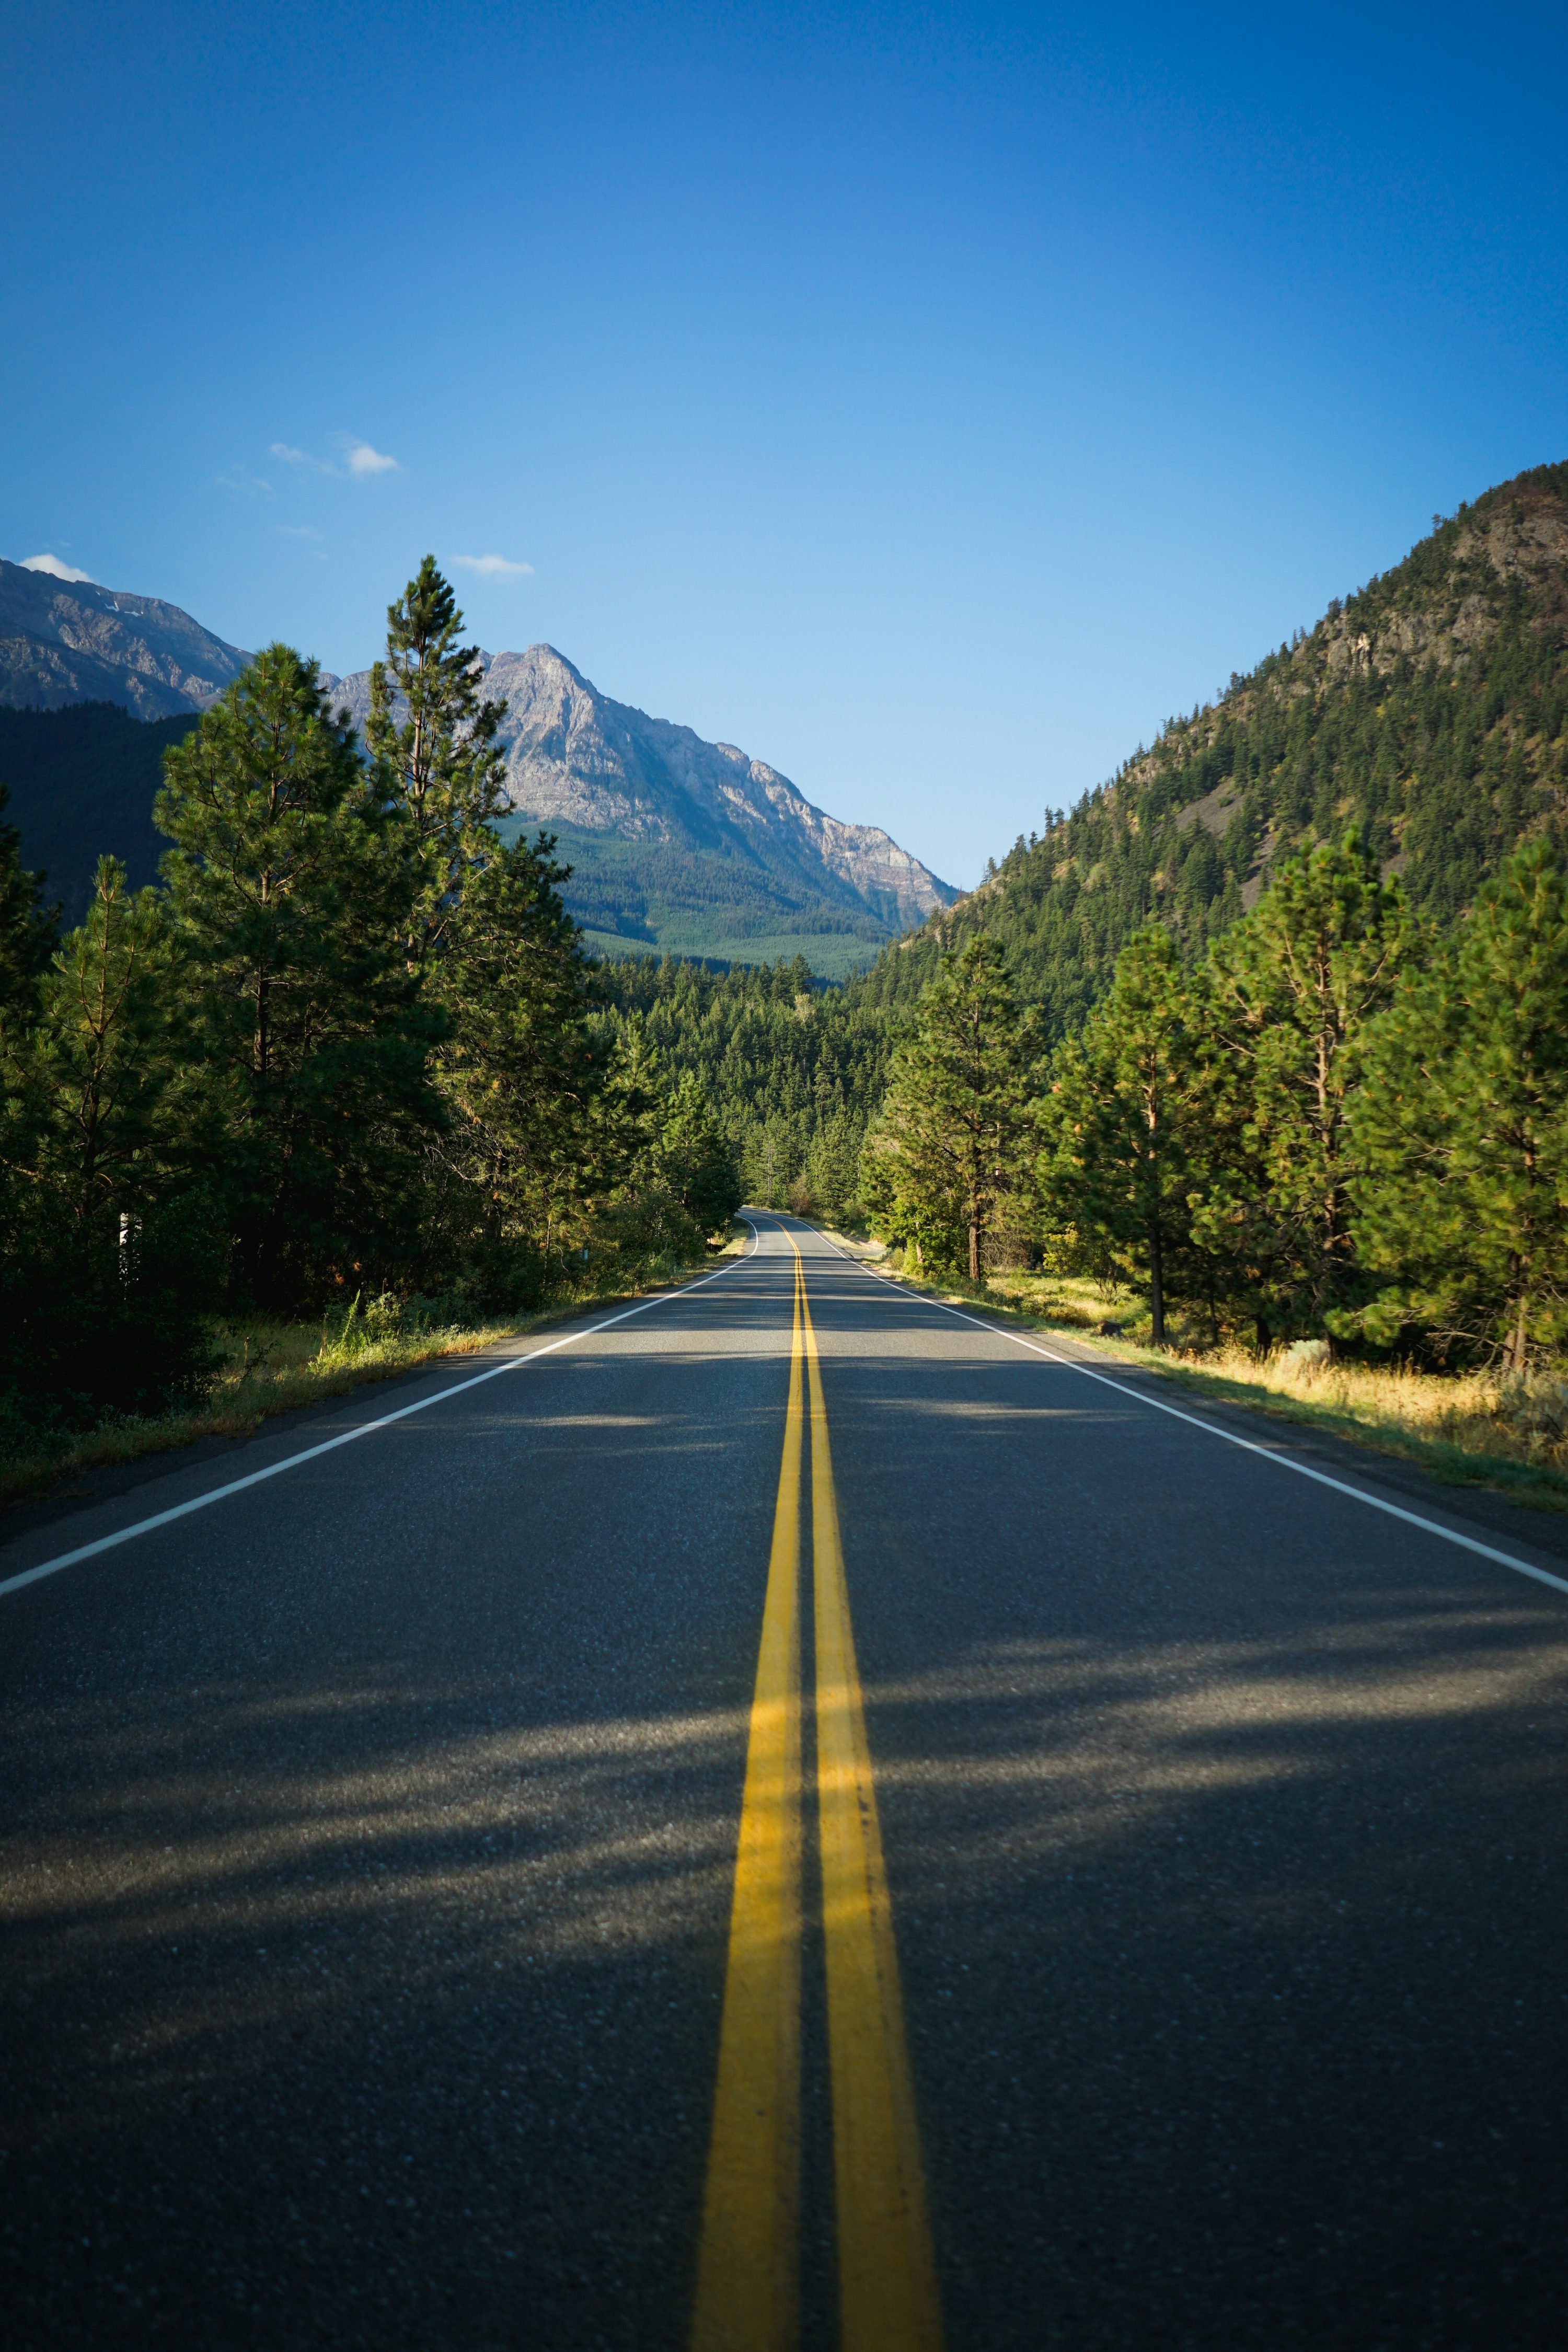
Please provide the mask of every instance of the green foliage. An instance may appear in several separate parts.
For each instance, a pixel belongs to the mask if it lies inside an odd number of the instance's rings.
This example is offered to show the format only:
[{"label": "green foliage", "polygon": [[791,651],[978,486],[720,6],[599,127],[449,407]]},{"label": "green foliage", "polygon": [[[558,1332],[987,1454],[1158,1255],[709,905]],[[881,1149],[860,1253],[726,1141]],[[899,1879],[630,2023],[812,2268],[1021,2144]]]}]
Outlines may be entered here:
[{"label": "green foliage", "polygon": [[507,705],[483,698],[479,650],[459,644],[464,621],[450,586],[428,554],[401,598],[388,608],[387,657],[373,666],[366,740],[387,799],[405,818],[412,842],[415,880],[408,953],[421,966],[444,945],[471,869],[486,864],[494,851],[487,823],[504,812],[504,751],[495,739]]},{"label": "green foliage", "polygon": [[739,1165],[742,1197],[764,1205],[848,1220],[860,1213],[858,1171],[867,1121],[882,1096],[889,1050],[889,1022],[879,1011],[861,1007],[848,992],[817,985],[803,955],[773,966],[720,972],[670,958],[608,965],[600,978],[607,1022],[620,1036],[637,1024],[647,1049],[676,1080],[689,1075],[710,1104]]},{"label": "green foliage", "polygon": [[314,665],[275,645],[227,688],[190,739],[169,751],[158,819],[174,845],[164,861],[167,889],[201,1083],[196,1121],[219,1181],[235,1246],[236,1286],[250,1305],[270,1311],[301,1301],[351,1268],[393,1269],[407,1259],[408,1202],[418,1175],[420,1145],[442,1122],[426,1065],[441,1024],[404,950],[426,876],[410,820],[362,762],[353,730],[335,723]]},{"label": "green foliage", "polygon": [[1192,1296],[1209,1289],[1207,1257],[1191,1242],[1191,1199],[1207,1154],[1210,1127],[1204,1055],[1204,1013],[1187,982],[1175,941],[1157,924],[1135,935],[1119,959],[1112,987],[1079,1037],[1059,1047],[1041,1108],[1042,1149],[1038,1174],[1043,1221],[1047,1230],[1069,1229],[1090,1259],[1149,1286],[1153,1345],[1164,1345],[1167,1290]]},{"label": "green foliage", "polygon": [[432,976],[446,1000],[448,1031],[437,1052],[434,1072],[447,1117],[435,1162],[441,1171],[426,1203],[426,1254],[431,1266],[474,1287],[487,1305],[533,1304],[546,1280],[549,1252],[564,1244],[595,1192],[607,1189],[619,1174],[621,1157],[598,1112],[606,1074],[605,1045],[591,1025],[592,971],[558,894],[564,871],[553,862],[547,835],[534,844],[490,845],[488,857],[471,867]]},{"label": "green foliage", "polygon": [[136,889],[154,883],[164,844],[153,815],[165,749],[184,739],[198,723],[195,713],[143,722],[118,705],[94,701],[51,710],[0,709],[0,781],[10,788],[10,817],[21,831],[26,864],[40,870],[70,927],[84,919],[92,894],[95,869],[100,854],[113,854],[125,866],[130,885]]},{"label": "green foliage", "polygon": [[1322,846],[1282,866],[1258,908],[1215,944],[1199,983],[1208,1065],[1207,1171],[1192,1223],[1194,1240],[1222,1264],[1221,1287],[1255,1319],[1262,1335],[1284,1328],[1316,1331],[1328,1313],[1352,1302],[1361,1281],[1350,1230],[1350,1190],[1356,1173],[1348,1115],[1361,1083],[1366,1025],[1386,1004],[1418,946],[1399,884],[1381,880],[1375,858],[1353,830],[1338,847]]},{"label": "green foliage", "polygon": [[687,1070],[677,1084],[662,1119],[658,1153],[665,1182],[700,1233],[708,1234],[724,1227],[742,1201],[737,1155],[696,1075]]},{"label": "green foliage", "polygon": [[5,1156],[54,1194],[68,1223],[79,1226],[113,1212],[141,1214],[159,1198],[182,1155],[179,1072],[184,1056],[176,964],[168,919],[154,892],[128,893],[120,862],[102,858],[86,922],[63,941],[37,994],[36,1016],[5,1052]]},{"label": "green foliage", "polygon": [[1032,1089],[1040,1041],[1037,1017],[1019,1007],[1004,955],[995,942],[983,936],[943,956],[938,973],[920,999],[912,1034],[895,1052],[887,1102],[867,1139],[864,1183],[875,1216],[890,1236],[916,1244],[921,1256],[943,1265],[966,1262],[970,1280],[980,1278],[984,1243],[1003,1202],[1022,1189],[1032,1129]]},{"label": "green foliage", "polygon": [[1428,971],[1413,972],[1366,1042],[1366,1081],[1352,1121],[1364,1172],[1356,1187],[1355,1244],[1367,1267],[1394,1277],[1358,1318],[1373,1337],[1391,1340],[1405,1325],[1423,1327],[1445,1345],[1501,1357],[1510,1370],[1522,1375],[1535,1354],[1568,1340],[1568,875],[1541,843],[1517,850],[1497,880],[1482,887],[1474,913]]},{"label": "green foliage", "polygon": [[0,1040],[9,1029],[25,1028],[37,1011],[40,981],[48,965],[56,942],[55,912],[43,904],[43,877],[22,866],[19,829],[5,822],[8,797],[5,786],[0,783]]},{"label": "green foliage", "polygon": [[1053,1037],[1074,1033],[1109,985],[1121,948],[1151,919],[1162,922],[1194,964],[1259,896],[1276,865],[1311,842],[1338,839],[1352,823],[1380,865],[1397,858],[1412,909],[1449,929],[1521,838],[1539,834],[1561,849],[1568,785],[1568,587],[1555,546],[1568,517],[1568,464],[1534,469],[1458,511],[1395,569],[1364,587],[1189,717],[1176,719],[1068,815],[1047,810],[1043,835],[1019,842],[987,884],[910,940],[887,949],[853,994],[895,1013],[911,1004],[934,971],[942,950],[983,929],[1005,948],[1022,993],[1041,1005]]},{"label": "green foliage", "polygon": [[153,891],[128,894],[122,866],[103,858],[87,922],[64,940],[37,992],[33,1023],[8,1027],[0,1052],[0,1443],[35,1442],[89,1424],[106,1412],[148,1414],[195,1400],[212,1368],[204,1321],[222,1257],[205,1191],[185,1160],[177,976],[168,921]]}]

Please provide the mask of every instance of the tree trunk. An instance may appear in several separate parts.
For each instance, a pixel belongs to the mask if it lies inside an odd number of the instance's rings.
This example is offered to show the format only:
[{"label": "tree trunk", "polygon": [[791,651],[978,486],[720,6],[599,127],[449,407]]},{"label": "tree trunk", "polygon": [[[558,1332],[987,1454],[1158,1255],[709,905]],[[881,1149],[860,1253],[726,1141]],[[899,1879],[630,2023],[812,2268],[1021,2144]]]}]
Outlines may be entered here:
[{"label": "tree trunk", "polygon": [[1163,1348],[1165,1344],[1164,1302],[1163,1267],[1163,1237],[1158,1219],[1150,1222],[1147,1231],[1150,1257],[1151,1286],[1152,1343],[1154,1347]]},{"label": "tree trunk", "polygon": [[976,1222],[971,1222],[969,1228],[969,1272],[972,1284],[978,1285],[980,1278],[980,1256],[981,1225]]},{"label": "tree trunk", "polygon": [[1505,1365],[1510,1371],[1521,1375],[1526,1371],[1528,1360],[1529,1320],[1529,1297],[1522,1291],[1517,1303],[1513,1326],[1506,1344]]}]

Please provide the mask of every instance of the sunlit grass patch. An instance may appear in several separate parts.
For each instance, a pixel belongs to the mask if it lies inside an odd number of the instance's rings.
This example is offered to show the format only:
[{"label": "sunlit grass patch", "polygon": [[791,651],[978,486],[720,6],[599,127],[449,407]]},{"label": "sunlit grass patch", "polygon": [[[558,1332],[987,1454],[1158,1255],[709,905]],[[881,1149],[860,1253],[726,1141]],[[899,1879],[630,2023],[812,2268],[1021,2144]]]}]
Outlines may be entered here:
[{"label": "sunlit grass patch", "polygon": [[1439,1374],[1404,1364],[1378,1366],[1328,1360],[1280,1348],[1261,1358],[1239,1344],[1208,1346],[1201,1320],[1170,1318],[1171,1345],[1158,1351],[1148,1345],[1148,1307],[1135,1293],[1082,1277],[1011,1271],[991,1275],[981,1286],[922,1282],[914,1269],[903,1269],[900,1279],[951,1302],[983,1307],[1036,1329],[1068,1332],[1106,1356],[1154,1372],[1210,1399],[1244,1403],[1418,1463],[1448,1483],[1489,1485],[1542,1508],[1568,1510],[1568,1381],[1548,1373],[1516,1380],[1490,1371]]}]

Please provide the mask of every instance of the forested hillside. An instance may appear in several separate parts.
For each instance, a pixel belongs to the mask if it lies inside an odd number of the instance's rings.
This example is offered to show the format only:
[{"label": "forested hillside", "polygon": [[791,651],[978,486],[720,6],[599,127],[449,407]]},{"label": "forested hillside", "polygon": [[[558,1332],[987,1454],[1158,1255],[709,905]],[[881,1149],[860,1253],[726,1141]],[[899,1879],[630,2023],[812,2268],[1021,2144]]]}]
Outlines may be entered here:
[{"label": "forested hillside", "polygon": [[735,1151],[748,1199],[782,1207],[792,1199],[832,1218],[845,1212],[858,1198],[860,1152],[868,1123],[883,1096],[890,1028],[885,1013],[861,1004],[854,992],[816,983],[804,957],[767,968],[717,972],[677,959],[611,964],[601,973],[600,989],[610,1008],[605,1018],[623,1040],[630,1059],[651,1056],[667,1079],[691,1078],[700,1089]]},{"label": "forested hillside", "polygon": [[1444,520],[1394,570],[1372,581],[1191,717],[1171,719],[1158,740],[1067,814],[1047,813],[1045,835],[1020,842],[977,892],[883,955],[852,994],[864,1009],[910,1006],[935,970],[941,945],[984,932],[1003,943],[1023,992],[1042,1004],[1052,1034],[1072,1032],[1107,988],[1121,947],[1151,917],[1167,925],[1191,957],[1258,900],[1270,868],[1289,851],[1360,823],[1386,869],[1401,873],[1411,905],[1449,927],[1522,835],[1561,840],[1568,777],[1568,464],[1522,473]]},{"label": "forested hillside", "polygon": [[197,713],[143,721],[111,701],[90,701],[49,710],[0,708],[0,782],[8,792],[7,820],[18,828],[26,863],[45,877],[47,896],[59,904],[68,928],[82,921],[91,898],[98,857],[112,854],[123,863],[132,890],[155,882],[159,859],[170,845],[154,824],[153,807],[162,782],[163,751],[187,736],[197,723]]}]

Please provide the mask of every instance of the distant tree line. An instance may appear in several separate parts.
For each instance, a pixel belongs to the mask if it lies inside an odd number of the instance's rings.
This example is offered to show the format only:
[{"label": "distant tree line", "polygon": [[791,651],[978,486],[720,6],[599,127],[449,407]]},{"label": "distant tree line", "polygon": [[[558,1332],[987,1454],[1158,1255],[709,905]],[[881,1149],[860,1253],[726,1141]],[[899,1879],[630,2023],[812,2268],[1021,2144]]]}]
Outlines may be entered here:
[{"label": "distant tree line", "polygon": [[815,980],[803,956],[775,965],[721,971],[673,958],[647,959],[607,966],[601,981],[612,1024],[628,1062],[649,1052],[662,1069],[679,1074],[710,1107],[739,1166],[745,1198],[761,1205],[795,1210],[833,1221],[860,1214],[860,1160],[865,1134],[883,1094],[893,1031],[885,1013],[862,1002],[853,982],[841,989]]},{"label": "distant tree line", "polygon": [[1157,1345],[1166,1342],[1174,1312],[1204,1339],[1243,1330],[1263,1347],[1289,1337],[1323,1337],[1340,1348],[1399,1350],[1437,1363],[1491,1360],[1520,1372],[1568,1340],[1568,876],[1547,841],[1520,845],[1449,931],[1416,912],[1359,828],[1282,864],[1258,906],[1191,961],[1169,927],[1147,924],[1122,948],[1108,991],[1076,1034],[1046,1050],[1042,1015],[1022,1003],[1002,945],[983,934],[944,952],[892,1063],[887,1100],[868,1138],[863,1189],[875,1221],[935,1268],[980,1275],[997,1235],[1020,1236],[1143,1290]]},{"label": "distant tree line", "polygon": [[271,646],[166,755],[156,820],[167,845],[159,886],[132,891],[118,861],[101,860],[84,921],[61,940],[12,827],[0,825],[0,1443],[27,1444],[112,1412],[153,1413],[199,1395],[211,1370],[209,1333],[218,1315],[293,1316],[382,1292],[440,1300],[450,1313],[516,1310],[580,1275],[585,1259],[634,1267],[694,1254],[740,1200],[737,1157],[699,1088],[624,1033],[563,908],[549,836],[503,845],[491,824],[501,808],[500,706],[487,700],[450,588],[429,558],[391,612],[364,740],[332,709],[315,666],[284,645]]}]

